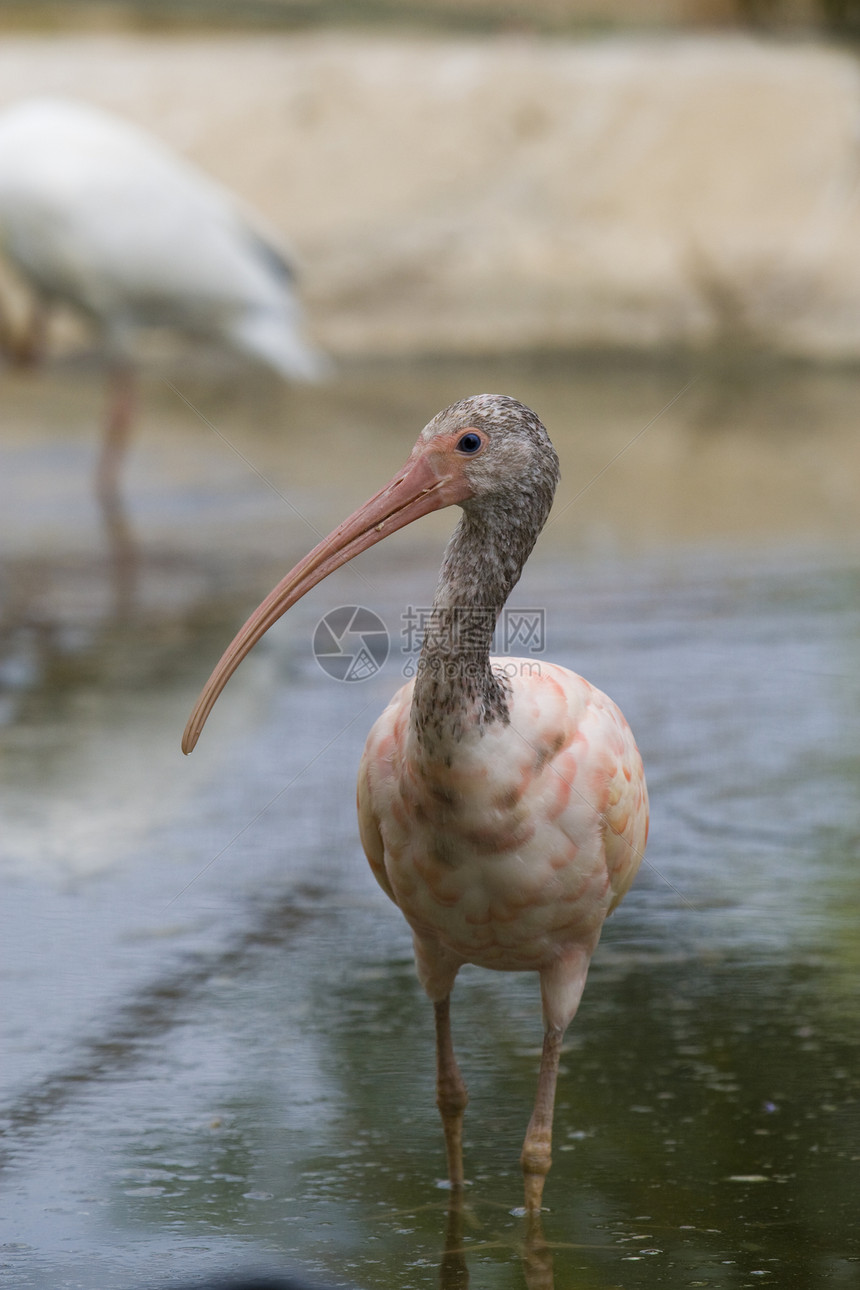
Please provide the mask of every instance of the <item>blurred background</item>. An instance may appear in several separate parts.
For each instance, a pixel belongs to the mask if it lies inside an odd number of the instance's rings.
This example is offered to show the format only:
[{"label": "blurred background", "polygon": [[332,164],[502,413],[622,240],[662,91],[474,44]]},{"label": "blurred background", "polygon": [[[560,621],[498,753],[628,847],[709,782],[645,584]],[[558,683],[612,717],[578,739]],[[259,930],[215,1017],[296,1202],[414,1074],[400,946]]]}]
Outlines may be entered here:
[{"label": "blurred background", "polygon": [[[857,1284],[860,1142],[858,1043],[860,528],[860,5],[840,2],[490,0],[0,3],[0,873],[3,895],[0,1270],[14,1288],[166,1286],[244,1269],[302,1268],[335,1284],[398,1287],[602,1287]],[[581,672],[621,704],[642,749],[654,812],[646,866],[605,933],[565,1048],[542,1250],[529,1247],[521,1221],[518,1155],[533,1097],[542,1028],[534,979],[464,970],[453,998],[454,1035],[472,1097],[466,1120],[467,1210],[451,1226],[434,1089],[432,1013],[415,979],[406,925],[374,884],[358,845],[353,782],[367,730],[414,660],[407,626],[430,600],[450,514],[427,518],[324,583],[277,626],[235,677],[191,760],[178,747],[195,694],[247,613],[305,551],[392,475],[437,409],[481,389],[516,395],[542,416],[563,462],[557,506],[511,603],[545,613],[547,657]],[[392,646],[385,667],[359,683],[333,682],[312,656],[316,622],[338,605],[368,606],[384,620]]]}]

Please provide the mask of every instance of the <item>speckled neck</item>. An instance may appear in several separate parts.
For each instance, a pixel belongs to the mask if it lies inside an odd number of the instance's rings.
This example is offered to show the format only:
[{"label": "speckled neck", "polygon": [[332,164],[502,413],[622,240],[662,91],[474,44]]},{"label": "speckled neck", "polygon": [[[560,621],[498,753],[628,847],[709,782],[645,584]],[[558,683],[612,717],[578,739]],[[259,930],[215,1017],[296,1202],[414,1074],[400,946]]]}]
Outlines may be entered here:
[{"label": "speckled neck", "polygon": [[489,653],[498,616],[519,576],[538,535],[530,526],[504,527],[477,509],[465,510],[446,550],[418,665],[410,722],[422,747],[437,752],[448,742],[458,743],[467,729],[476,729],[481,733],[494,722],[508,723],[508,686],[504,678],[492,671]]},{"label": "speckled neck", "polygon": [[482,735],[491,725],[509,723],[509,682],[490,667],[490,650],[496,622],[548,516],[559,477],[559,461],[545,428],[535,413],[511,396],[484,394],[461,400],[437,415],[422,432],[420,443],[444,442],[464,432],[477,431],[485,446],[465,473],[472,492],[462,504],[463,515],[446,549],[430,620],[419,661],[411,712],[411,731],[420,748],[429,755],[447,758],[467,733]]}]

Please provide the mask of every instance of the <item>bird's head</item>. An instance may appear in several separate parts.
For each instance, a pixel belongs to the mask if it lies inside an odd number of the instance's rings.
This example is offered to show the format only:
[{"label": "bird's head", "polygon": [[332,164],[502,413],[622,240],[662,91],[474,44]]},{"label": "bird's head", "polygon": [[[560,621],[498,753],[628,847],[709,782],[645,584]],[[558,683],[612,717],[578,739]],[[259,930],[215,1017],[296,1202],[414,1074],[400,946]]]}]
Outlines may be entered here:
[{"label": "bird's head", "polygon": [[461,494],[454,499],[464,510],[480,513],[510,506],[526,521],[535,523],[538,531],[545,521],[559,478],[558,458],[547,432],[536,414],[523,404],[509,396],[482,394],[459,401],[438,414],[423,430],[414,448],[410,461],[423,456],[432,460],[438,473],[460,481]]},{"label": "bird's head", "polygon": [[512,536],[515,528],[527,530],[529,548],[546,519],[558,480],[558,459],[546,431],[535,413],[511,397],[485,394],[461,400],[438,414],[422,431],[406,463],[384,487],[342,523],[293,568],[246,621],[210,676],[187,723],[181,746],[186,754],[194,748],[212,707],[235,669],[269,628],[304,595],[329,574],[388,535],[431,512],[455,504],[472,516],[490,515]]}]

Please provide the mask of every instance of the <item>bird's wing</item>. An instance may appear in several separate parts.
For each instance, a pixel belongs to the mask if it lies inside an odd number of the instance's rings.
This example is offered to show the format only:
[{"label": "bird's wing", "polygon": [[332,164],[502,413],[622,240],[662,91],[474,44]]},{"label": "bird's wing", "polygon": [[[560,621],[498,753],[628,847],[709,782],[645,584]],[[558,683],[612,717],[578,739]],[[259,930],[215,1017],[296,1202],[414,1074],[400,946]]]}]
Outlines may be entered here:
[{"label": "bird's wing", "polygon": [[371,869],[378,883],[393,902],[397,903],[385,869],[384,860],[384,844],[373,807],[370,785],[370,769],[367,749],[361,761],[358,779],[357,800],[359,831],[362,846]]},{"label": "bird's wing", "polygon": [[406,750],[413,686],[411,682],[399,689],[372,727],[367,739],[359,770],[357,799],[360,837],[364,851],[376,880],[392,901],[398,903],[385,866],[385,845],[380,824],[386,818],[390,819],[398,814],[399,776]]},{"label": "bird's wing", "polygon": [[587,713],[583,725],[593,743],[595,764],[594,783],[598,800],[595,804],[599,812],[606,866],[612,895],[608,914],[616,908],[631,886],[643,857],[648,834],[649,814],[648,795],[641,758],[629,725],[616,704],[598,689],[591,687]]},{"label": "bird's wing", "polygon": [[273,276],[286,285],[294,285],[296,280],[296,270],[291,260],[287,258],[287,254],[278,244],[249,223],[247,230],[247,237],[249,244],[271,272]]},{"label": "bird's wing", "polygon": [[618,793],[618,799],[605,811],[604,845],[613,898],[608,912],[612,912],[622,900],[632,884],[644,855],[649,825],[648,795],[637,752],[627,765],[633,772],[629,781],[625,778],[626,770],[622,768],[612,784],[611,795]]},{"label": "bird's wing", "polygon": [[541,679],[527,688],[534,714],[528,739],[541,769],[534,788],[545,796],[544,808],[583,857],[601,855],[609,888],[609,912],[618,905],[632,883],[644,853],[648,827],[648,799],[641,759],[629,726],[614,701],[575,673],[554,664],[541,663]]}]

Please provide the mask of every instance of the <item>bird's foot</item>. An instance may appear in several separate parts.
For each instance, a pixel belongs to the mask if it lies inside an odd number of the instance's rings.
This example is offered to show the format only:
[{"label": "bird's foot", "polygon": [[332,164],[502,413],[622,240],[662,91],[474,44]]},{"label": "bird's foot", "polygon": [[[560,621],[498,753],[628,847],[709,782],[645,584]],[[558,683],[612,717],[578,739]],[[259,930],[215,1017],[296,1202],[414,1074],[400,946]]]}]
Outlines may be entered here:
[{"label": "bird's foot", "polygon": [[528,1135],[521,1157],[521,1165],[524,1178],[525,1200],[525,1211],[527,1215],[540,1213],[544,1186],[551,1166],[551,1142],[548,1134]]}]

